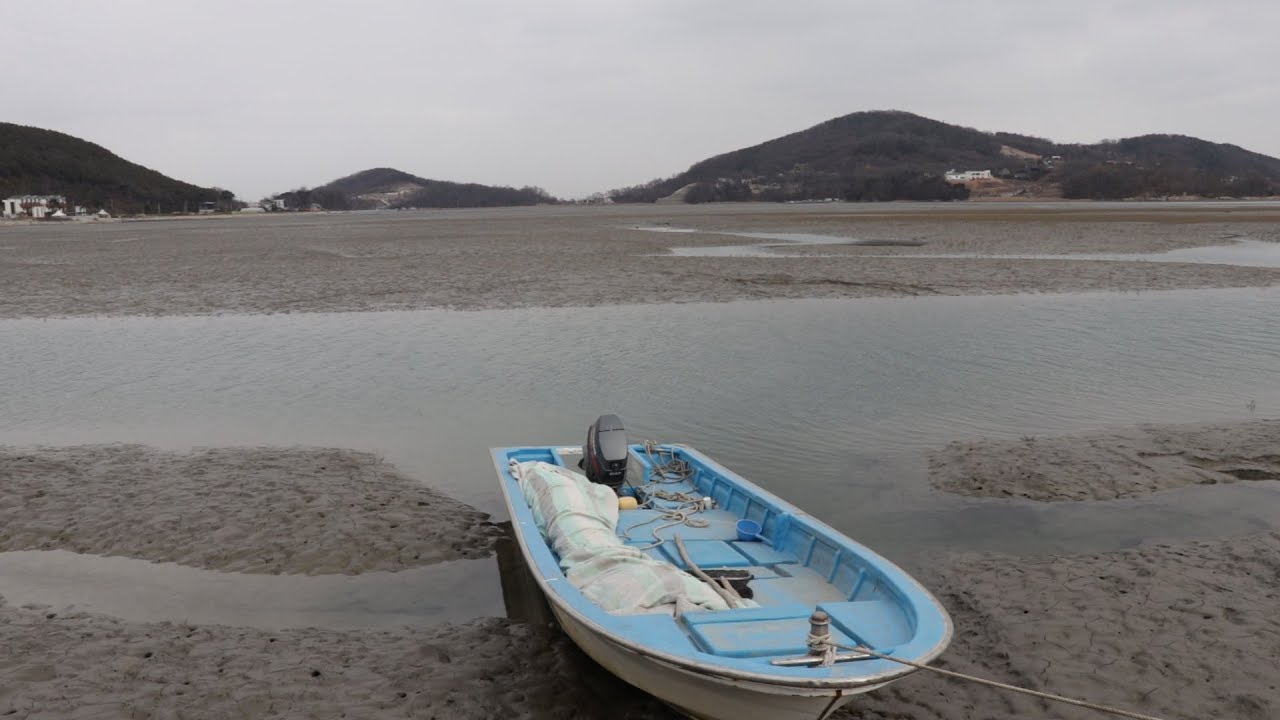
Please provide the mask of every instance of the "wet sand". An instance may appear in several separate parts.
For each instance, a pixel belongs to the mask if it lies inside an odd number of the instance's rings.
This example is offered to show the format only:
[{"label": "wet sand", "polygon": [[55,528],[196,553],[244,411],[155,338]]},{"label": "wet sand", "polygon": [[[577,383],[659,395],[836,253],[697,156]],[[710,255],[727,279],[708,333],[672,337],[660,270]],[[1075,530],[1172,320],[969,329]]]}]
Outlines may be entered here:
[{"label": "wet sand", "polygon": [[[1169,719],[1228,718],[1263,720],[1280,714],[1280,683],[1274,660],[1280,653],[1280,617],[1274,612],[1280,597],[1280,535],[1272,533],[1230,540],[1151,546],[1105,554],[1031,559],[994,554],[940,557],[920,574],[952,614],[958,633],[938,667]],[[863,718],[1099,718],[1107,715],[917,672],[903,681],[869,696]]]},{"label": "wet sand", "polygon": [[[923,254],[988,253],[1151,252],[1228,243],[1237,238],[1280,242],[1280,207],[1146,206],[1060,203],[1048,210],[984,205],[816,205],[548,207],[515,209],[231,217],[214,219],[0,227],[0,317],[317,312],[443,308],[467,309],[741,300],[763,298],[830,298],[1269,286],[1280,283],[1280,268],[1170,263],[910,257]],[[924,242],[920,247],[822,247],[799,250],[825,257],[665,257],[673,246],[742,245],[744,240],[724,232],[822,233],[861,240]],[[692,233],[653,233],[636,227],[672,227],[698,230]]]},{"label": "wet sand", "polygon": [[494,617],[459,625],[404,628],[386,632],[292,629],[273,632],[220,625],[142,624],[83,614],[62,615],[46,608],[18,608],[0,605],[0,679],[0,715],[21,718],[105,718],[190,717],[227,719],[280,717],[435,718],[487,718],[614,717],[614,707],[646,707],[653,718],[667,716],[655,701],[633,692],[586,661],[562,634]]},{"label": "wet sand", "polygon": [[344,450],[301,448],[214,448],[174,454],[132,444],[51,448],[0,448],[0,473],[5,491],[0,496],[0,550],[67,550],[78,553],[136,558],[230,572],[286,574],[355,574],[380,570],[395,571],[448,560],[487,557],[500,530],[479,512],[405,476],[371,454]]},{"label": "wet sand", "polygon": [[1280,480],[1280,420],[1262,420],[1251,422],[1142,427],[1062,437],[1027,437],[1014,441],[994,440],[956,441],[930,454],[930,479],[935,487],[959,494],[983,497],[1015,497],[1039,501],[1104,500],[1133,497],[1161,490],[1195,484],[1215,484],[1257,480]]},{"label": "wet sand", "polygon": [[[496,617],[437,627],[407,626],[390,631],[346,631],[300,628],[271,631],[223,625],[136,623],[36,606],[16,607],[0,603],[0,712],[27,718],[241,717],[674,718],[674,713],[590,663],[562,633]],[[941,555],[918,573],[951,611],[958,635],[937,666],[1168,718],[1230,717],[1263,720],[1279,711],[1274,659],[1280,651],[1280,619],[1273,611],[1280,598],[1280,536],[1270,534],[1229,541],[1153,547],[1099,555],[1032,560],[994,555]],[[837,717],[866,719],[1089,718],[1097,714],[918,672],[880,691],[860,697]]]}]

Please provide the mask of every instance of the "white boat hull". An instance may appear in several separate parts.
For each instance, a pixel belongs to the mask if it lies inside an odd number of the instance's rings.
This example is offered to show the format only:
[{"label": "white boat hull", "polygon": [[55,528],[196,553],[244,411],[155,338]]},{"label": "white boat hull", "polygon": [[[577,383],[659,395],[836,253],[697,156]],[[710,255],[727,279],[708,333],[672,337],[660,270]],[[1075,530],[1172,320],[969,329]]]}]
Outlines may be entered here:
[{"label": "white boat hull", "polygon": [[[821,609],[846,643],[863,642],[925,664],[944,650],[952,632],[949,616],[934,597],[896,565],[688,447],[658,445],[658,450],[699,469],[681,482],[683,491],[717,503],[691,543],[699,543],[706,562],[732,567],[746,563],[762,566],[756,596],[761,608],[735,608],[712,621],[693,614],[675,625],[669,617],[612,614],[571,584],[526,498],[512,465],[545,463],[557,468],[569,467],[559,448],[548,446],[521,446],[491,450],[511,516],[514,537],[532,579],[566,634],[591,658],[620,679],[698,720],[824,720],[859,694],[879,688],[915,671],[911,668],[879,659],[805,671],[772,666],[766,661],[805,652],[800,635]],[[766,530],[767,545],[742,547],[740,520],[753,519]],[[631,458],[645,467],[655,467],[648,446],[631,446]]]},{"label": "white boat hull", "polygon": [[811,689],[783,687],[697,674],[622,647],[593,631],[552,603],[552,609],[564,631],[585,653],[616,676],[663,701],[684,714],[699,720],[822,720],[857,695],[881,687],[887,683],[844,689]]}]

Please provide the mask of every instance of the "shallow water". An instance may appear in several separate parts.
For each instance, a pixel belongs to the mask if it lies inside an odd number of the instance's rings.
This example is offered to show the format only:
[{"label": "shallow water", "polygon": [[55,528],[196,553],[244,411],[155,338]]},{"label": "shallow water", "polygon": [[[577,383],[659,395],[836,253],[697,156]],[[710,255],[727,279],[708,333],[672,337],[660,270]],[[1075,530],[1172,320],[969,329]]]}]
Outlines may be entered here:
[{"label": "shallow water", "polygon": [[1011,254],[915,254],[896,257],[973,258],[1079,260],[1100,260],[1109,261],[1219,264],[1258,267],[1280,267],[1280,243],[1245,239],[1234,241],[1229,244],[1175,249],[1164,252],[1138,253]]},{"label": "shallow water", "polygon": [[498,571],[491,559],[455,561],[397,572],[376,572],[359,575],[298,576],[227,573],[129,558],[89,556],[65,551],[21,551],[0,553],[0,577],[4,578],[3,594],[7,602],[17,605],[31,603],[46,605],[61,613],[91,612],[133,621],[239,625],[270,630],[288,627],[321,627],[335,629],[381,628],[408,623],[463,621],[479,616],[502,615],[503,609]]},{"label": "shallow water", "polygon": [[695,229],[663,226],[637,226],[632,229],[654,232],[675,233],[703,233],[774,241],[769,243],[759,243],[746,245],[671,247],[669,255],[685,257],[813,257],[785,253],[785,248],[797,245],[918,245],[923,243],[907,241],[887,241],[805,233],[730,232],[724,231],[707,232]]},{"label": "shallow water", "polygon": [[[1245,238],[1218,245],[1183,248],[1162,252],[1140,253],[1070,253],[1048,254],[938,253],[885,254],[865,253],[859,257],[891,257],[901,259],[909,258],[1076,260],[1218,264],[1257,267],[1280,267],[1280,243],[1260,241]],[[773,258],[824,257],[820,254],[787,252],[788,248],[799,246],[843,245],[847,246],[924,245],[907,241],[884,241],[873,239],[801,233],[717,232],[711,234],[775,241],[764,243],[718,246],[684,246],[671,248],[669,255],[681,257],[769,257]],[[664,232],[700,232],[692,229],[676,228],[636,227],[642,230]]]},{"label": "shallow water", "polygon": [[[953,440],[1067,433],[1139,424],[1234,420],[1280,416],[1280,336],[1273,321],[1280,291],[1251,289],[1029,296],[791,301],[464,312],[441,311],[214,317],[27,319],[0,321],[0,444],[137,442],[166,447],[290,444],[348,447],[380,453],[402,470],[502,519],[504,513],[486,448],[501,444],[578,444],[598,413],[620,413],[633,438],[689,443],[852,536],[908,566],[931,549],[972,549],[1026,553],[1107,551],[1155,538],[1224,537],[1280,527],[1280,482],[1177,489],[1138,500],[1050,505],[956,497],[931,490],[923,453]],[[423,593],[418,617],[431,616],[425,605],[454,593],[456,582],[423,581],[404,593]],[[292,607],[301,622],[310,610],[305,602]]]}]

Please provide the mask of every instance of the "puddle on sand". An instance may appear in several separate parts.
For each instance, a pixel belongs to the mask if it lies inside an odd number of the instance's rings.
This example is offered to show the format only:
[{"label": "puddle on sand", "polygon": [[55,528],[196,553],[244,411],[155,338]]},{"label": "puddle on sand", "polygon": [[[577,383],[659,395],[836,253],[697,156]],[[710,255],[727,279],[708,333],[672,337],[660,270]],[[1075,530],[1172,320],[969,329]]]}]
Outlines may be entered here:
[{"label": "puddle on sand", "polygon": [[505,617],[537,625],[555,623],[554,617],[516,542],[509,522],[500,523],[506,533],[497,541],[493,558],[454,561],[397,572],[317,576],[228,573],[129,558],[84,555],[62,550],[0,552],[0,587],[8,604],[48,606],[57,613],[86,612],[114,617],[131,622],[164,622],[225,625],[273,630],[294,627],[313,627],[338,630],[382,629],[396,626],[464,622],[483,617]]},{"label": "puddle on sand", "polygon": [[[861,254],[858,257],[891,257],[897,259],[929,258],[940,259],[1094,260],[1124,262],[1147,262],[1213,264],[1259,267],[1280,267],[1280,243],[1243,238],[1231,240],[1228,244],[1183,248],[1162,252],[1140,253],[1065,253],[1061,254],[919,253],[885,255]],[[813,258],[824,256],[813,254],[794,255],[786,252],[786,248],[819,245],[920,247],[926,243],[912,240],[864,239],[802,233],[723,232],[681,228],[636,226],[631,229],[655,232],[708,234],[776,241],[772,243],[757,243],[748,245],[673,247],[664,256],[693,257],[769,257],[776,258],[799,257]]]},{"label": "puddle on sand", "polygon": [[914,247],[924,245],[921,241],[882,239],[865,239],[804,233],[782,233],[707,231],[689,228],[679,228],[664,226],[634,226],[629,229],[668,233],[698,233],[774,241],[770,243],[755,243],[747,245],[692,247],[674,247],[661,256],[672,255],[686,257],[797,257],[773,249],[809,245],[890,246],[905,246]]},{"label": "puddle on sand", "polygon": [[82,555],[67,550],[0,552],[0,585],[5,601],[13,605],[42,604],[58,612],[85,612],[106,615],[133,622],[168,622],[241,626],[272,630],[290,627],[313,627],[344,630],[468,621],[474,618],[504,614],[498,567],[492,558],[454,561],[396,572],[317,576],[228,573],[129,558]]},{"label": "puddle on sand", "polygon": [[649,232],[670,233],[683,233],[683,234],[700,232],[693,228],[684,228],[661,225],[656,226],[628,226],[624,229],[640,230]]},{"label": "puddle on sand", "polygon": [[900,259],[921,258],[972,259],[1081,260],[1129,262],[1216,264],[1257,267],[1280,267],[1280,243],[1245,239],[1236,241],[1230,244],[1183,248],[1161,252],[1143,253],[1079,253],[1057,254],[1001,254],[979,253],[940,253],[897,255],[863,255],[860,257],[892,257]]}]

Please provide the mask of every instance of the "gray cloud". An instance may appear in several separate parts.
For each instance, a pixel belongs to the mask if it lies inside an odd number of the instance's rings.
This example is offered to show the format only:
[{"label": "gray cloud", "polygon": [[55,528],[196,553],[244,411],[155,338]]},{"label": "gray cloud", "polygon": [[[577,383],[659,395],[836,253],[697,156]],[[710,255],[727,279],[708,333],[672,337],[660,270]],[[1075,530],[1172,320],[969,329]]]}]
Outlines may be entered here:
[{"label": "gray cloud", "polygon": [[252,2],[229,0],[219,3],[66,0],[42,3],[38,22],[6,21],[0,61],[27,79],[0,95],[0,119],[59,130],[100,143],[123,156],[190,182],[228,187],[247,199],[384,165],[439,179],[543,187],[560,196],[576,196],[675,173],[706,156],[750,145],[856,110],[896,108],[982,129],[1022,132],[1065,141],[1087,141],[1152,132],[1180,132],[1280,156],[1272,119],[1280,114],[1280,90],[1272,77],[1280,56],[1271,34],[1280,23],[1280,5],[1248,2],[922,2],[570,2]]}]

